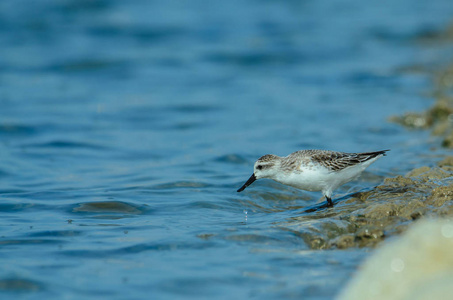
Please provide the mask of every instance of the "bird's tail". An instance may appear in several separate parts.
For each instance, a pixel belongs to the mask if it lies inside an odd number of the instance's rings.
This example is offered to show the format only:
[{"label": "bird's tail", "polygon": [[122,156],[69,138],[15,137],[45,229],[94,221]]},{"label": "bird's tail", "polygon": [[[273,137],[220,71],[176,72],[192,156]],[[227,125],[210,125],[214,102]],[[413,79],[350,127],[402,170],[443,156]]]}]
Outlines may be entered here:
[{"label": "bird's tail", "polygon": [[376,157],[380,155],[386,156],[386,152],[391,150],[389,149],[385,150],[384,150],[372,152],[367,152],[359,153],[358,155],[363,157],[367,157],[366,160],[368,160]]}]

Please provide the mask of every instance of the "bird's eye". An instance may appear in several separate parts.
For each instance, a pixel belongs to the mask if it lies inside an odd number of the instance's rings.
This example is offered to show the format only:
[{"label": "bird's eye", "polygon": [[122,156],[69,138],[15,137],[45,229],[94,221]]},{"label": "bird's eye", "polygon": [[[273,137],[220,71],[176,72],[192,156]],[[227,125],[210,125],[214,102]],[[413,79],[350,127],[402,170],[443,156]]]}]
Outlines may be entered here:
[{"label": "bird's eye", "polygon": [[259,170],[260,170],[264,167],[262,165],[258,165],[257,168]]}]

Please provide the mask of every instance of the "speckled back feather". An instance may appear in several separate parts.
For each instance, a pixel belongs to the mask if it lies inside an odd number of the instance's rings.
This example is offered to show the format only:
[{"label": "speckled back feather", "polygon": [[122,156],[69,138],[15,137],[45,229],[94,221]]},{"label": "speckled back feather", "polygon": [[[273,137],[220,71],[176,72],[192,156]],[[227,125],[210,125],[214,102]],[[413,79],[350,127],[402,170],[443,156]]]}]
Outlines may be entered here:
[{"label": "speckled back feather", "polygon": [[293,161],[296,155],[299,161],[305,158],[309,158],[312,162],[323,166],[327,168],[332,171],[336,171],[344,169],[348,167],[356,165],[363,162],[367,161],[380,155],[385,155],[385,152],[390,150],[385,150],[373,152],[355,153],[348,153],[325,150],[301,150],[294,153],[287,157],[287,159],[292,159]]}]

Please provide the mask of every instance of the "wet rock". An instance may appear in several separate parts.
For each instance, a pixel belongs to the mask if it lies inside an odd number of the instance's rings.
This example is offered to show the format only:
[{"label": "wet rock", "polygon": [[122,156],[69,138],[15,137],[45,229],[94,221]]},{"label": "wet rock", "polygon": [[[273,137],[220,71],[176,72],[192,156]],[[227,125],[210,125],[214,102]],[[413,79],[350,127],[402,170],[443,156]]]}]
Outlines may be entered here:
[{"label": "wet rock", "polygon": [[330,242],[329,247],[330,248],[334,247],[340,249],[344,249],[349,248],[355,246],[355,236],[353,235],[343,235],[334,239]]},{"label": "wet rock", "polygon": [[418,209],[414,211],[410,214],[411,219],[415,220],[420,218],[425,214],[425,210],[423,209]]},{"label": "wet rock", "polygon": [[426,114],[425,114],[430,121],[431,126],[433,124],[447,124],[448,126],[448,120],[449,116],[453,114],[453,106],[449,98],[441,98],[436,101],[436,102],[432,108],[428,110]]},{"label": "wet rock", "polygon": [[389,217],[390,216],[395,216],[396,214],[396,205],[392,203],[379,203],[377,204],[372,204],[368,206],[368,207],[364,209],[363,214],[366,219],[372,219],[377,220]]},{"label": "wet rock", "polygon": [[445,216],[453,216],[453,171],[448,170],[451,160],[447,159],[438,164],[443,167],[423,167],[415,169],[404,176],[398,176],[391,178],[386,178],[383,183],[372,190],[355,194],[345,201],[341,201],[332,209],[326,209],[310,213],[303,213],[299,216],[293,218],[282,226],[300,236],[311,249],[327,249],[332,248],[345,249],[351,247],[374,247],[382,242],[386,238],[401,234],[411,227],[414,221],[428,217]]},{"label": "wet rock", "polygon": [[391,178],[385,178],[384,180],[384,184],[377,187],[378,188],[384,190],[388,188],[406,187],[416,185],[417,183],[418,182],[413,179],[407,177],[411,175],[409,174],[404,177],[399,175],[395,177]]},{"label": "wet rock", "polygon": [[319,234],[307,232],[297,232],[293,232],[304,240],[304,241],[309,247],[311,249],[317,250],[326,248],[326,242],[324,238]]},{"label": "wet rock", "polygon": [[436,85],[436,92],[435,90],[436,101],[431,108],[424,112],[417,113],[415,112],[409,112],[399,116],[393,116],[389,118],[390,121],[401,125],[410,129],[430,129],[432,134],[438,136],[442,137],[441,142],[442,147],[453,148],[453,99],[450,95],[453,88],[453,80],[451,80],[453,72],[453,66],[449,66],[435,77]]},{"label": "wet rock", "polygon": [[363,227],[358,230],[356,234],[356,239],[362,242],[362,244],[367,245],[365,244],[370,243],[370,240],[381,240],[385,236],[383,230],[379,228],[376,228],[376,226],[366,226],[368,227]]},{"label": "wet rock", "polygon": [[409,112],[411,113],[406,113],[402,116],[393,116],[389,118],[389,122],[390,121],[394,123],[397,123],[405,127],[415,129],[426,129],[430,127],[431,125],[425,115],[419,113]]},{"label": "wet rock", "polygon": [[452,176],[452,174],[444,169],[435,167],[436,168],[430,168],[425,166],[425,167],[418,168],[413,170],[406,175],[406,177],[412,177],[410,178],[416,177],[423,182],[427,182],[431,180],[438,180],[446,178]]},{"label": "wet rock", "polygon": [[418,218],[425,214],[426,210],[427,210],[426,205],[423,201],[422,199],[412,199],[408,201],[400,201],[397,206],[396,212],[396,216],[397,215],[408,220],[413,220]]},{"label": "wet rock", "polygon": [[442,144],[443,147],[452,148],[453,148],[453,132],[450,133],[443,139]]},{"label": "wet rock", "polygon": [[414,195],[414,197],[418,198],[420,192],[431,188],[430,184],[426,184],[426,180],[422,180],[416,176],[411,178],[400,176],[399,175],[393,178],[386,178],[383,184],[376,187],[375,190],[380,192],[375,196],[386,199],[404,196],[405,199],[410,200],[409,195]]},{"label": "wet rock", "polygon": [[430,205],[432,205],[436,207],[440,207],[446,203],[447,202],[453,202],[453,184],[451,184],[447,186],[440,186],[433,189],[431,193],[428,197],[426,203]]},{"label": "wet rock", "polygon": [[415,177],[427,172],[431,169],[431,168],[427,166],[423,166],[413,170],[408,173],[407,173],[405,177]]},{"label": "wet rock", "polygon": [[441,217],[450,217],[450,219],[453,215],[453,206],[451,202],[449,202],[449,204],[441,206],[441,207],[433,209],[432,212],[435,215]]},{"label": "wet rock", "polygon": [[326,244],[326,243],[324,239],[319,237],[315,237],[315,238],[309,240],[308,243],[311,249],[324,249]]},{"label": "wet rock", "polygon": [[453,166],[453,156],[448,156],[438,163],[438,166],[441,167],[449,166]]}]

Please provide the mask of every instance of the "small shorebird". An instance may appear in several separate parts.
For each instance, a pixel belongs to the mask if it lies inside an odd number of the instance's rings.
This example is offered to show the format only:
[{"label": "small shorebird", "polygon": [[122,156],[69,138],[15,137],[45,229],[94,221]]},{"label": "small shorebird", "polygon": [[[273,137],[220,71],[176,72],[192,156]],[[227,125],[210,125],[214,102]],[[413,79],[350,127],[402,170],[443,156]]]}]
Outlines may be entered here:
[{"label": "small shorebird", "polygon": [[281,157],[271,154],[264,155],[257,160],[254,166],[254,173],[237,192],[241,192],[256,180],[262,178],[268,178],[289,186],[308,191],[321,191],[326,198],[328,206],[334,206],[331,197],[333,191],[340,186],[356,178],[371,164],[381,157],[386,155],[387,150],[373,152],[355,153],[347,153],[324,150],[301,150],[293,153],[285,157]]}]

